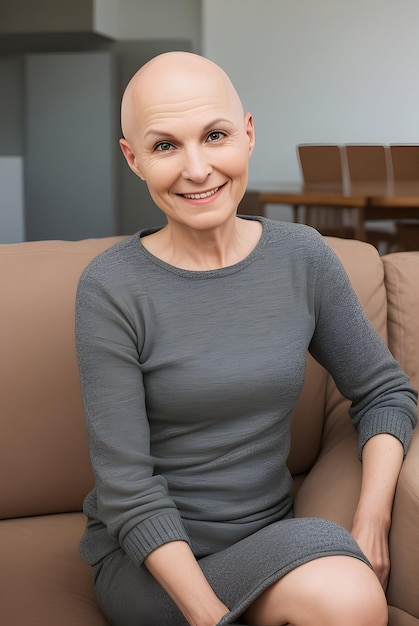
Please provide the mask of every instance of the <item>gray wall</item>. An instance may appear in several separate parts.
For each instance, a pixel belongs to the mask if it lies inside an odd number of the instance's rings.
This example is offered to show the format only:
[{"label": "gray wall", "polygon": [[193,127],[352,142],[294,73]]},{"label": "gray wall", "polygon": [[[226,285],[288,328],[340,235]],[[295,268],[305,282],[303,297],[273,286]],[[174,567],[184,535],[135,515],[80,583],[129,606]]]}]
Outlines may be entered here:
[{"label": "gray wall", "polygon": [[0,155],[5,156],[23,155],[23,111],[24,107],[23,100],[23,58],[19,56],[0,56]]},{"label": "gray wall", "polygon": [[[200,0],[107,0],[78,0],[70,10],[76,13],[79,6],[82,22],[71,19],[71,28],[79,31],[90,24],[90,11],[93,7],[93,34],[67,33],[59,35],[53,32],[45,34],[9,34],[10,28],[3,23],[4,35],[0,35],[0,156],[20,156],[24,163],[0,161],[2,180],[7,179],[9,168],[15,167],[14,186],[10,193],[0,189],[0,225],[2,241],[16,241],[16,232],[24,232],[21,202],[22,189],[18,189],[19,172],[25,171],[25,195],[28,238],[100,236],[113,228],[115,233],[128,233],[138,229],[164,223],[163,216],[153,203],[144,184],[127,168],[119,149],[119,103],[123,88],[133,72],[144,62],[156,54],[171,49],[181,49],[199,52],[201,43],[201,4]],[[59,53],[74,50],[82,52],[93,50],[110,53],[114,66],[114,83],[106,105],[100,108],[97,120],[95,97],[91,90],[95,82],[86,80],[83,69],[78,79],[68,67],[68,86],[63,76],[52,79],[52,68],[47,68],[45,79],[40,74],[40,85],[26,72],[31,68],[36,71],[30,60],[27,64],[23,60],[37,52]],[[49,125],[54,116],[43,116],[36,102],[49,110],[56,105],[60,111],[64,102],[63,94],[70,89],[78,107],[76,93],[86,90],[85,96],[95,113],[78,115],[74,124],[55,130]],[[15,21],[28,19],[30,12],[20,15],[16,8],[25,3],[33,4],[32,0],[8,0],[0,5],[0,16],[6,8]],[[109,131],[98,134],[95,151],[87,140],[108,113],[108,105],[114,109]],[[52,16],[41,9],[48,5],[50,11],[60,7],[54,0],[43,0],[37,7],[39,19],[37,25],[51,25]],[[105,88],[102,84],[97,95],[101,99]],[[42,119],[42,125],[36,125],[36,118]],[[73,155],[80,150],[79,159]],[[98,216],[99,206],[104,213]],[[110,163],[113,158],[113,175]]]},{"label": "gray wall", "polygon": [[93,23],[93,0],[1,0],[0,9],[0,33],[25,33],[35,32],[46,33],[50,32],[91,31]]},{"label": "gray wall", "polygon": [[114,99],[114,73],[112,56],[108,53],[69,53],[65,54],[44,54],[27,56],[25,66],[25,89],[27,94],[25,112],[25,190],[26,236],[28,240],[45,239],[77,239],[91,236],[97,237],[115,234],[115,149],[116,137]]},{"label": "gray wall", "polygon": [[118,145],[120,133],[119,113],[121,97],[127,83],[141,65],[157,54],[174,49],[191,50],[191,43],[187,41],[121,41],[113,44],[108,52],[30,55],[26,57],[25,74],[26,105],[25,110],[25,182],[26,236],[28,240],[57,238],[74,239],[92,236],[96,237],[122,233],[127,234],[146,227],[165,224],[164,216],[151,200],[146,186],[128,167]]}]

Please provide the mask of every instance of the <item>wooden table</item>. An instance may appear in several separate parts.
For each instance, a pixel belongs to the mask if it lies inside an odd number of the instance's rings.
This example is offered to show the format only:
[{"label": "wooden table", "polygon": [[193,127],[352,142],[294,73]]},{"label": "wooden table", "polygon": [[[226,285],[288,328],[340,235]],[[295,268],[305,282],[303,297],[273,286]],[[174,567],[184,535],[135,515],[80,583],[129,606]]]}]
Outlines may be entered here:
[{"label": "wooden table", "polygon": [[273,204],[292,205],[294,212],[294,221],[298,221],[298,207],[307,207],[354,208],[358,210],[358,217],[356,231],[356,237],[361,240],[366,240],[364,223],[368,220],[397,220],[412,219],[419,220],[419,180],[382,183],[372,182],[358,183],[349,187],[342,187],[322,185],[312,185],[308,186],[301,183],[265,183],[250,186],[239,208],[243,213],[264,215],[266,204]]}]

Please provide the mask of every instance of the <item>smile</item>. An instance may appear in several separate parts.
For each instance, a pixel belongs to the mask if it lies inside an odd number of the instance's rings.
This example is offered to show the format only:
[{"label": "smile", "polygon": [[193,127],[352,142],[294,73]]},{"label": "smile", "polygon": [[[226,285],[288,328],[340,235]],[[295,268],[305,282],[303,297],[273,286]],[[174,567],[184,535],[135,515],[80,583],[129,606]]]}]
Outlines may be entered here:
[{"label": "smile", "polygon": [[180,194],[184,197],[188,199],[202,199],[207,198],[215,194],[220,188],[221,187],[217,187],[207,192],[200,193],[184,194]]}]

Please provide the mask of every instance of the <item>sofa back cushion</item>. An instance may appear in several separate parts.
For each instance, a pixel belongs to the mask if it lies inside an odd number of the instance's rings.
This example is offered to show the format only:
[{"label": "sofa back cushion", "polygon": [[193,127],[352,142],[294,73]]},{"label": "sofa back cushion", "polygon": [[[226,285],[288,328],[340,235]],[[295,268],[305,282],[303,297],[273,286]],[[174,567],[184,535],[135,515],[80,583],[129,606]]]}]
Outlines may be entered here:
[{"label": "sofa back cushion", "polygon": [[[74,309],[76,289],[80,274],[91,259],[118,239],[110,238],[75,242],[33,242],[0,246],[0,290],[2,301],[0,312],[0,342],[2,358],[0,364],[1,431],[0,444],[0,518],[81,510],[82,501],[92,484],[92,479],[75,351],[74,332]],[[293,475],[305,475],[311,468],[325,444],[345,438],[351,427],[347,415],[347,404],[324,369],[309,356],[304,390],[295,410],[292,428],[292,447],[288,463]],[[381,260],[373,247],[361,242],[330,238],[329,242],[343,262],[367,313],[382,336],[386,338],[386,303]]]},{"label": "sofa back cushion", "polygon": [[388,303],[388,333],[389,347],[396,358],[410,377],[412,385],[419,390],[419,264],[419,251],[411,251],[392,254],[383,257]]},{"label": "sofa back cushion", "polygon": [[0,343],[1,349],[0,372],[0,409],[1,419],[0,454],[0,518],[80,510],[83,498],[93,482],[88,452],[75,352],[74,331],[74,308],[76,288],[80,274],[91,258],[117,240],[110,238],[75,242],[50,241],[0,245]]}]

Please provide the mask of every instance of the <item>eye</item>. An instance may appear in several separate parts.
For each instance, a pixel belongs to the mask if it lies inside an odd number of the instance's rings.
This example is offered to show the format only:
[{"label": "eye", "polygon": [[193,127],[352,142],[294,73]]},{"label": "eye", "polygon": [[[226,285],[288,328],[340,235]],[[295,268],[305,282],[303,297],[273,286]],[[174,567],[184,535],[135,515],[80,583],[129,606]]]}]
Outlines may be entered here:
[{"label": "eye", "polygon": [[173,146],[170,142],[166,141],[164,141],[159,143],[155,146],[155,150],[160,151],[170,151],[173,147]]},{"label": "eye", "polygon": [[211,132],[210,132],[207,138],[207,141],[212,142],[217,141],[221,139],[227,135],[224,132],[220,131],[213,131]]}]

